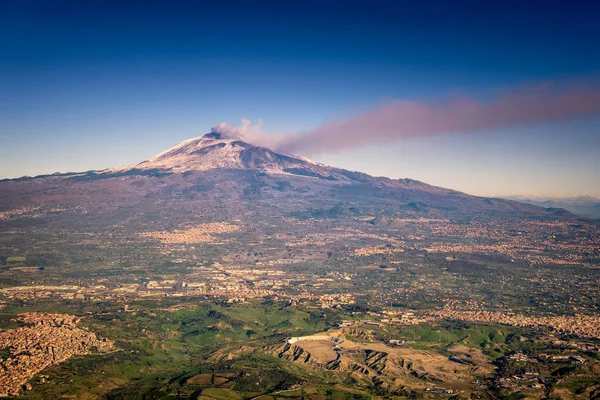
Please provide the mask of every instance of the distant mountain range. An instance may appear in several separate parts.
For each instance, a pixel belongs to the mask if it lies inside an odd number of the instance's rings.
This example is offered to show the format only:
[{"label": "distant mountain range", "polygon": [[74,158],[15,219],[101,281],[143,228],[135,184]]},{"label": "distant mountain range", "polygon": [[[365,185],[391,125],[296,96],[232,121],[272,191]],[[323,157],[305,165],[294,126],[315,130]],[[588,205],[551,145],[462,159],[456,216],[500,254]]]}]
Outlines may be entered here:
[{"label": "distant mountain range", "polygon": [[142,222],[162,214],[177,215],[176,221],[188,215],[185,210],[196,209],[194,216],[200,218],[203,213],[207,219],[228,219],[232,211],[316,217],[320,218],[367,215],[445,216],[455,218],[485,216],[551,218],[569,218],[574,216],[563,209],[527,204],[512,200],[473,196],[453,190],[429,185],[412,179],[392,179],[331,167],[294,155],[279,154],[267,148],[254,145],[240,137],[227,136],[217,132],[212,132],[203,136],[185,141],[168,150],[138,164],[99,171],[48,175],[0,181],[0,211],[24,207],[57,207],[69,209],[85,209],[87,213],[104,214],[109,222],[111,210],[129,208],[128,220]]},{"label": "distant mountain range", "polygon": [[555,208],[563,208],[575,214],[583,216],[588,216],[600,218],[600,199],[588,196],[584,196],[565,198],[550,198],[538,197],[516,196],[507,196],[503,198],[531,204],[546,208],[550,207]]}]

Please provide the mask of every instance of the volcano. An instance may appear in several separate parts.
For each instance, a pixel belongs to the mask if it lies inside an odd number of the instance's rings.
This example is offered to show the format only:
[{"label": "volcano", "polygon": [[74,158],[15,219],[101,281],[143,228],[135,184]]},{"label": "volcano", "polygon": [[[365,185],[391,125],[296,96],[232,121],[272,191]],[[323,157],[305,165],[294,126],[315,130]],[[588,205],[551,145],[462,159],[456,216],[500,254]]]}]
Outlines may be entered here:
[{"label": "volcano", "polygon": [[153,157],[133,165],[81,173],[57,174],[0,181],[0,211],[26,207],[59,207],[69,209],[83,209],[92,214],[104,215],[109,220],[118,217],[112,212],[125,208],[131,210],[128,219],[146,221],[150,212],[157,217],[166,214],[190,217],[189,209],[195,210],[193,216],[199,218],[211,209],[210,219],[227,219],[229,213],[267,213],[271,215],[302,215],[306,212],[325,218],[343,218],[351,210],[350,215],[400,216],[405,215],[424,217],[439,216],[458,218],[486,217],[568,218],[573,216],[563,210],[544,208],[509,200],[474,196],[453,190],[434,186],[412,179],[393,179],[327,166],[296,155],[279,153],[251,143],[243,137],[227,135],[213,131],[202,136],[184,141]]},{"label": "volcano", "polygon": [[272,174],[285,174],[291,171],[301,171],[311,175],[327,176],[333,173],[333,169],[299,156],[279,154],[267,148],[254,145],[247,142],[240,137],[228,136],[215,132],[211,132],[203,136],[183,141],[177,145],[149,159],[129,167],[125,167],[117,170],[123,171],[135,169],[144,170],[151,170],[156,169],[177,173],[193,171],[203,171],[220,168],[237,169],[253,169]]}]

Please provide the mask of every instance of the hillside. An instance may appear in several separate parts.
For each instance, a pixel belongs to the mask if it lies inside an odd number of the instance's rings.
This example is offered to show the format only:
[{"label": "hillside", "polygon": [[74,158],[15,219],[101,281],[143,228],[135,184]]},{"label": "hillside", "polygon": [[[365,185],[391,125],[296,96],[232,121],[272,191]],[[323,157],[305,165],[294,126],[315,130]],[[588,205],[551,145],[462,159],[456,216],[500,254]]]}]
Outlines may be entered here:
[{"label": "hillside", "polygon": [[[411,179],[391,179],[327,166],[298,156],[280,154],[263,147],[253,145],[237,137],[227,137],[215,131],[200,137],[187,140],[164,152],[134,165],[82,173],[59,174],[0,181],[0,210],[5,211],[17,208],[32,207],[52,208],[59,207],[70,209],[81,207],[89,211],[110,214],[115,207],[160,211],[166,202],[184,212],[195,202],[229,204],[231,210],[240,208],[260,210],[263,205],[268,212],[297,213],[304,215],[339,217],[347,213],[389,216],[401,214],[427,216],[477,217],[488,216],[549,218],[571,216],[567,211],[544,208],[509,200],[472,196],[453,190],[433,186]],[[212,215],[211,219],[227,219],[227,215]]]}]

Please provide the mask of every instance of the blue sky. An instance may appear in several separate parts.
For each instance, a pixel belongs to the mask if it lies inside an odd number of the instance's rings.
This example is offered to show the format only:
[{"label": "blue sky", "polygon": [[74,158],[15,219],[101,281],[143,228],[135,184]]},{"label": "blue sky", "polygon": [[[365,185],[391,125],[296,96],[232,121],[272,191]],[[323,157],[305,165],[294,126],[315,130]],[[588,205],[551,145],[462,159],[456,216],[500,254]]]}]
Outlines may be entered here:
[{"label": "blue sky", "polygon": [[[263,128],[274,135],[306,131],[335,119],[351,117],[393,99],[428,102],[458,92],[484,100],[497,89],[533,83],[596,80],[600,69],[600,44],[596,18],[600,9],[589,2],[361,2],[220,2],[210,5],[175,1],[163,2],[0,1],[0,177],[95,169],[137,162],[187,138],[202,135],[219,122],[237,123],[241,117],[263,121]],[[552,123],[544,122],[510,126],[467,135],[436,135],[313,155],[318,161],[371,174],[411,178],[480,195],[600,196],[600,117],[589,115],[584,118]]]}]

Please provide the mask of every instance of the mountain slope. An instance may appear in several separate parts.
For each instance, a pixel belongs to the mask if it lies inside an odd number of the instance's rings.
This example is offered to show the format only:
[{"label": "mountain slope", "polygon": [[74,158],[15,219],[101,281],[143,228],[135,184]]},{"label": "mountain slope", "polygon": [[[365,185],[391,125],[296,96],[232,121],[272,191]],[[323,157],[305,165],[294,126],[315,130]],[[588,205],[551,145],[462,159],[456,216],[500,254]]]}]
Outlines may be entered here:
[{"label": "mountain slope", "polygon": [[269,149],[251,144],[238,137],[229,137],[216,132],[212,132],[200,137],[186,140],[171,148],[149,159],[134,165],[108,170],[112,172],[124,172],[134,170],[146,171],[151,170],[158,170],[179,173],[194,171],[198,172],[216,169],[249,169],[258,170],[269,174],[296,175],[336,181],[354,181],[361,182],[372,181],[372,177],[363,174],[330,167],[299,156],[279,154]]},{"label": "mountain slope", "polygon": [[521,196],[507,196],[505,198],[546,208],[562,208],[578,215],[596,218],[600,218],[600,199],[586,196],[569,198],[540,198]]},{"label": "mountain slope", "polygon": [[562,210],[552,210],[509,200],[471,196],[457,191],[433,186],[412,179],[389,179],[327,166],[298,156],[279,154],[267,148],[253,145],[239,137],[228,137],[214,131],[203,136],[185,141],[166,151],[135,165],[77,174],[61,174],[0,182],[0,188],[5,195],[0,197],[0,211],[21,207],[79,207],[105,214],[115,207],[131,207],[160,214],[166,203],[183,210],[196,201],[207,203],[219,202],[234,208],[267,212],[294,213],[299,216],[342,217],[351,210],[350,214],[404,215],[464,217],[489,216],[540,217],[571,217]]}]

